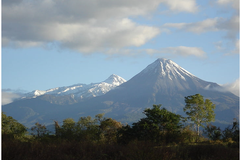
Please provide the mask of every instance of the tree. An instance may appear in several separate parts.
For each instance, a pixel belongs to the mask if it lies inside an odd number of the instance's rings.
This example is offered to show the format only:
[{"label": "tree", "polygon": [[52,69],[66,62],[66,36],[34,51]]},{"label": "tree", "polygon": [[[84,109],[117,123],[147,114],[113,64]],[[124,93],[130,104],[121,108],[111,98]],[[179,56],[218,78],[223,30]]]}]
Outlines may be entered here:
[{"label": "tree", "polygon": [[150,109],[151,108],[145,109],[143,113],[147,116],[145,119],[146,120],[150,121],[150,122],[158,127],[160,131],[173,131],[177,130],[181,128],[180,119],[181,121],[181,116],[177,114],[173,113],[169,111],[164,108],[160,109],[161,105],[161,104],[159,105],[153,105],[153,107],[154,108]]},{"label": "tree", "polygon": [[61,128],[58,122],[59,121],[54,121],[55,133],[56,136],[61,136]]},{"label": "tree", "polygon": [[205,128],[203,132],[206,134],[207,134],[208,137],[212,140],[219,140],[221,138],[222,134],[220,127],[216,127],[216,126],[209,124],[208,124],[206,128]]},{"label": "tree", "polygon": [[101,130],[99,126],[100,126],[101,122],[105,121],[107,119],[102,116],[105,114],[98,114],[93,118],[89,116],[85,117],[80,117],[78,121],[76,123],[73,118],[68,118],[63,120],[63,124],[61,127],[56,120],[55,122],[55,126],[56,134],[58,137],[65,138],[71,140],[85,140],[83,141],[90,140],[95,141],[100,139]]},{"label": "tree", "polygon": [[[157,142],[165,140],[164,141],[168,142],[175,141],[178,136],[176,136],[180,133],[179,131],[181,127],[182,126],[180,122],[181,120],[181,116],[174,113],[168,111],[164,108],[161,109],[161,104],[159,105],[153,105],[153,108],[151,108],[145,109],[143,113],[147,116],[146,117],[139,120],[137,123],[133,123],[132,128],[129,126],[123,127],[119,132],[118,139],[124,143],[132,139],[138,138],[136,139],[140,140],[149,140]],[[123,140],[127,138],[127,141]]]},{"label": "tree", "polygon": [[64,118],[63,123],[62,127],[58,129],[58,134],[59,134],[64,138],[70,139],[74,138],[74,136],[76,132],[76,128],[74,119],[70,118],[66,118],[68,119],[65,119]]},{"label": "tree", "polygon": [[239,124],[236,120],[235,118],[235,122],[234,120],[233,125],[231,129],[230,126],[229,126],[223,130],[222,134],[223,140],[226,140],[230,138],[234,141],[237,142],[239,142]]},{"label": "tree", "polygon": [[78,122],[76,124],[77,134],[79,139],[84,140],[98,140],[99,138],[99,126],[97,122],[98,122],[97,119],[93,118],[89,116],[85,117],[80,117]]},{"label": "tree", "polygon": [[22,136],[26,134],[27,130],[27,128],[16,120],[14,119],[10,116],[8,116],[2,112],[2,135],[6,137],[6,136],[8,137],[15,138],[17,136]]},{"label": "tree", "polygon": [[215,112],[214,114],[215,105],[208,99],[204,100],[203,96],[199,94],[194,94],[196,95],[193,95],[185,97],[185,102],[186,104],[183,110],[184,110],[189,117],[187,117],[197,125],[197,131],[199,137],[199,126],[204,127],[204,125],[202,124],[206,123],[211,122],[215,120]]},{"label": "tree", "polygon": [[[41,124],[37,122],[37,123],[34,124],[36,125],[31,128],[32,131],[37,133],[37,136],[38,138],[43,136],[47,134],[48,130],[47,131],[46,126]],[[34,135],[34,133],[31,134]]]},{"label": "tree", "polygon": [[108,143],[113,143],[117,142],[117,131],[122,128],[122,126],[121,122],[119,122],[111,118],[107,118],[109,119],[106,119],[100,122],[100,126],[99,126],[101,135],[100,133],[101,139],[102,139]]}]

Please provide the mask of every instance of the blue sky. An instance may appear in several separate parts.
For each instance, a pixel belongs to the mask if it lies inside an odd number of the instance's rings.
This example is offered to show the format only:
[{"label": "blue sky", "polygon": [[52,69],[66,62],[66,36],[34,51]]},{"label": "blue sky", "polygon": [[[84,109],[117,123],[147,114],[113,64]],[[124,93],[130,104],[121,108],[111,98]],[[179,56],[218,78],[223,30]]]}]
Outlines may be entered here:
[{"label": "blue sky", "polygon": [[120,0],[90,0],[86,1],[80,0],[37,0],[33,1],[25,0],[2,0],[2,89],[32,91],[36,89],[41,90],[81,83],[102,82],[112,74],[116,74],[128,80],[158,58],[169,58],[196,76],[204,80],[224,84],[227,88],[236,90],[239,86],[239,0]]}]

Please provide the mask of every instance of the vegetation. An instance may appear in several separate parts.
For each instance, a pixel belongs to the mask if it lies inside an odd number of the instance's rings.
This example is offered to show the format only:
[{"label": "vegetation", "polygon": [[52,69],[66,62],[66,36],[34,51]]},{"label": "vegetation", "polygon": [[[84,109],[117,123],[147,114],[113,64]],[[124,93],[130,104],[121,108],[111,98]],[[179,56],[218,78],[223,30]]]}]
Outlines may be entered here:
[{"label": "vegetation", "polygon": [[23,125],[19,123],[14,119],[10,116],[5,115],[7,114],[2,113],[2,137],[4,137],[15,138],[20,137],[25,135],[27,131],[27,128]]},{"label": "vegetation", "polygon": [[45,125],[39,124],[38,122],[34,124],[36,125],[32,127],[31,130],[32,131],[34,132],[32,133],[30,133],[34,136],[41,137],[45,136],[48,132]]},{"label": "vegetation", "polygon": [[[239,132],[238,121],[234,122],[232,127],[228,127],[222,131],[217,127],[209,124],[204,128],[204,133],[209,139],[205,138],[190,126],[184,122],[184,118],[177,114],[168,111],[160,105],[153,105],[153,107],[145,109],[143,113],[147,116],[142,118],[131,126],[122,124],[114,119],[104,117],[104,114],[99,114],[94,117],[80,117],[76,123],[71,117],[64,120],[62,127],[55,120],[55,133],[49,134],[45,126],[37,123],[31,129],[33,135],[26,135],[26,128],[11,117],[9,117],[2,113],[2,159],[14,160],[23,159],[33,160],[44,159],[58,160],[97,159],[114,159],[119,160],[146,159],[153,160],[158,159],[177,160],[191,160],[216,159],[220,160],[233,159],[238,159],[239,151],[238,142],[239,144]],[[207,103],[212,105],[209,101]]]},{"label": "vegetation", "polygon": [[171,142],[176,141],[180,134],[181,122],[180,124],[181,118],[181,116],[168,111],[165,108],[161,109],[161,105],[153,105],[153,109],[145,109],[143,113],[147,116],[144,118],[140,119],[137,123],[133,123],[132,127],[128,126],[123,127],[123,129],[119,131],[118,138],[119,142],[122,143],[127,143],[131,140],[136,139],[140,141],[144,140],[144,141],[148,140],[156,142],[161,142],[165,141],[167,143]]},{"label": "vegetation", "polygon": [[185,101],[186,105],[183,110],[184,110],[189,117],[187,117],[197,125],[197,132],[199,136],[199,126],[204,127],[203,124],[206,123],[210,122],[215,120],[215,116],[214,112],[215,106],[209,99],[204,100],[203,96],[199,94],[195,94],[197,95],[193,95],[186,97],[185,96]]},{"label": "vegetation", "polygon": [[68,141],[62,141],[60,142],[54,141],[50,143],[35,141],[31,142],[27,142],[13,141],[6,140],[2,142],[2,159],[5,160],[77,160],[81,159],[86,160],[129,160],[192,160],[237,160],[239,155],[239,148],[227,147],[223,145],[210,144],[198,145],[187,145],[165,146],[157,146],[155,143],[147,141],[133,141],[126,145],[112,144],[98,144],[90,142]]},{"label": "vegetation", "polygon": [[234,121],[233,123],[233,127],[229,126],[222,131],[221,130],[220,128],[210,124],[204,129],[204,133],[208,135],[207,136],[212,140],[216,140],[214,141],[219,140],[217,141],[221,140],[227,142],[239,142],[239,123],[236,121]]}]

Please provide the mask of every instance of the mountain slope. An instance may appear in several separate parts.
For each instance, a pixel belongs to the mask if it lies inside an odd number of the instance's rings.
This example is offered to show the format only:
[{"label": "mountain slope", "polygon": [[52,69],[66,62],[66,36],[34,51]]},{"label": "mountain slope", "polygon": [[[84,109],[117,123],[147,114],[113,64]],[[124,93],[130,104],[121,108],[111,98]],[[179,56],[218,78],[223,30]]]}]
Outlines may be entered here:
[{"label": "mountain slope", "polygon": [[[216,117],[217,121],[231,122],[233,118],[238,116],[239,98],[233,94],[229,92],[219,92],[214,89],[217,88],[221,88],[221,86],[215,83],[205,81],[198,78],[170,60],[164,59],[158,59],[148,66],[142,71],[138,74],[125,83],[113,90],[102,96],[94,98],[95,105],[91,102],[82,104],[88,106],[96,106],[92,108],[106,108],[102,111],[107,111],[107,116],[115,116],[116,119],[124,120],[128,116],[132,117],[134,114],[138,115],[142,112],[144,108],[150,107],[154,104],[162,104],[166,108],[171,111],[185,116],[183,109],[184,105],[185,107],[184,97],[198,93],[209,99],[217,105],[215,112],[217,113]],[[223,116],[226,112],[229,116]]]},{"label": "mountain slope", "polygon": [[125,83],[123,84],[114,91],[111,91],[103,97],[117,97],[117,99],[121,98],[124,101],[132,101],[133,99],[142,101],[144,99],[147,104],[151,101],[152,103],[157,102],[161,100],[165,101],[160,97],[168,97],[180,95],[187,96],[190,94],[194,94],[198,92],[212,92],[211,88],[222,87],[215,83],[207,82],[202,80],[193,75],[170,60],[164,59],[157,59],[155,62],[149,65],[142,71],[138,74]]},{"label": "mountain slope", "polygon": [[[157,59],[156,61],[148,66],[141,72],[135,76],[130,80],[128,82],[125,86],[130,86],[134,87],[134,84],[144,83],[146,88],[151,87],[155,88],[154,89],[154,93],[159,92],[166,94],[175,94],[182,91],[200,89],[217,87],[220,86],[215,83],[207,82],[202,80],[198,78],[181,67],[172,61],[171,60],[163,59]],[[137,87],[136,84],[135,87]]]},{"label": "mountain slope", "polygon": [[[172,61],[165,59],[157,59],[156,61],[149,65],[143,70],[128,81],[116,87],[105,94],[81,101],[76,102],[71,104],[67,101],[61,105],[55,105],[57,104],[51,96],[46,103],[46,95],[26,100],[17,101],[7,105],[3,106],[3,111],[12,116],[15,117],[16,113],[14,110],[18,110],[18,114],[25,115],[24,122],[31,120],[31,124],[40,120],[46,123],[52,123],[52,119],[57,120],[61,122],[64,118],[73,118],[77,121],[80,116],[93,116],[99,113],[106,113],[107,118],[108,117],[114,118],[120,121],[129,123],[137,121],[141,117],[143,116],[142,112],[145,108],[150,107],[154,104],[160,104],[170,111],[186,116],[183,111],[183,107],[185,106],[184,97],[198,93],[211,100],[216,106],[215,112],[216,114],[216,122],[221,123],[231,123],[233,118],[237,118],[239,111],[238,107],[240,98],[229,92],[219,92],[214,88],[222,88],[218,84],[202,80],[187,71]],[[29,114],[26,115],[26,106],[28,109]],[[16,120],[23,121],[23,117]],[[41,107],[40,103],[46,105]]]},{"label": "mountain slope", "polygon": [[41,96],[41,98],[46,100],[52,103],[59,104],[70,104],[75,103],[82,100],[98,96],[105,94],[111,90],[125,82],[127,81],[121,77],[114,74],[112,74],[109,78],[104,81],[99,83],[83,84],[77,84],[65,87],[59,87],[50,89],[45,91],[37,90],[25,94],[21,99],[25,99],[34,98]]}]

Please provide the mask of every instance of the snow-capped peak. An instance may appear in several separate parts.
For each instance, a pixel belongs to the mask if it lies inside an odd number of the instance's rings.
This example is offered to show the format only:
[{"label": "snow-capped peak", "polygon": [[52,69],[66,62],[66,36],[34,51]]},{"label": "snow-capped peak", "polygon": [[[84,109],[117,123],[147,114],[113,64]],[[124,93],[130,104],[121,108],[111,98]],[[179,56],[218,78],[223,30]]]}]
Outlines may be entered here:
[{"label": "snow-capped peak", "polygon": [[180,78],[184,80],[186,80],[186,77],[195,77],[194,75],[187,71],[171,60],[163,58],[159,58],[151,64],[146,67],[143,71],[144,73],[148,72],[152,72],[157,73],[155,72],[160,72],[161,76],[164,77],[168,77],[171,81],[174,77],[174,79]]},{"label": "snow-capped peak", "polygon": [[94,97],[102,95],[106,93],[125,82],[127,81],[121,77],[114,74],[112,74],[109,78],[104,81],[99,83],[83,84],[77,84],[65,87],[60,87],[49,89],[45,91],[37,90],[35,90],[29,93],[26,93],[23,98],[35,98],[42,95],[48,94],[56,96],[68,95],[72,95],[72,97],[77,98],[81,98],[79,99],[85,98]]},{"label": "snow-capped peak", "polygon": [[126,80],[119,76],[114,74],[112,74],[109,78],[104,81],[103,82],[114,85],[118,86],[123,83],[127,81]]}]

